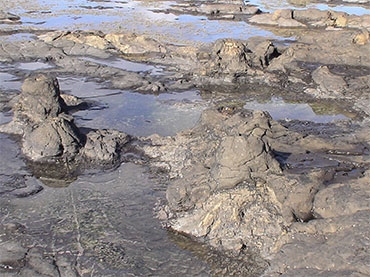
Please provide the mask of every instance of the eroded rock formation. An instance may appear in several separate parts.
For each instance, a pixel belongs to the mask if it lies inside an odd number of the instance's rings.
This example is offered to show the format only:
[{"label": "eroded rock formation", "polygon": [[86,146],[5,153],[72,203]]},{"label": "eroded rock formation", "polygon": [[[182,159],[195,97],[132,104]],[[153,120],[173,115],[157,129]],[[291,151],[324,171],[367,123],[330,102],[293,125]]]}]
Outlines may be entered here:
[{"label": "eroded rock formation", "polygon": [[[171,138],[151,136],[152,146],[146,146],[145,152],[155,160],[154,165],[169,172],[170,180],[166,195],[168,203],[159,213],[159,217],[166,222],[168,227],[209,243],[215,248],[240,253],[244,251],[257,253],[266,259],[274,261],[269,274],[288,271],[278,266],[275,262],[285,258],[284,251],[293,251],[287,241],[295,242],[300,239],[302,244],[310,244],[310,235],[302,235],[312,231],[310,226],[318,223],[321,218],[337,217],[369,210],[365,200],[368,193],[364,187],[360,188],[361,181],[351,185],[339,184],[326,187],[326,182],[333,179],[333,173],[345,163],[338,157],[324,157],[326,151],[333,148],[353,150],[345,141],[329,142],[324,139],[313,136],[305,137],[284,127],[262,112],[253,112],[231,107],[222,107],[205,111],[196,127]],[[307,161],[323,160],[324,168],[310,167]],[[289,153],[290,158],[284,161],[277,157],[278,153]],[[281,168],[286,163],[297,163],[292,165],[285,165],[292,168],[292,172]],[[302,268],[306,266],[306,262],[297,263]],[[334,240],[345,234],[341,233],[338,237],[332,236]],[[329,270],[329,267],[323,266],[323,270]],[[357,204],[349,206],[354,200]],[[329,236],[329,230],[323,232]],[[339,194],[338,190],[347,192]]]},{"label": "eroded rock formation", "polygon": [[83,134],[75,124],[72,116],[68,114],[67,106],[60,94],[59,84],[56,78],[43,74],[37,74],[27,78],[22,86],[22,92],[19,96],[18,102],[13,106],[14,114],[13,121],[0,127],[3,132],[22,135],[22,152],[31,160],[37,162],[54,162],[57,160],[64,160],[68,161],[81,160],[90,163],[109,166],[119,163],[120,159],[120,152],[123,146],[132,139],[126,134],[115,130],[90,130],[87,134]]},{"label": "eroded rock formation", "polygon": [[[173,179],[167,190],[169,226],[174,229],[208,241],[214,246],[236,251],[245,248],[262,251],[265,255],[271,252],[275,242],[292,219],[292,206],[284,210],[281,200],[274,190],[279,188],[272,186],[268,181],[274,179],[271,183],[288,183],[293,187],[294,183],[284,178],[279,163],[274,157],[268,141],[278,133],[286,132],[285,128],[272,121],[268,114],[262,112],[236,111],[232,108],[222,107],[217,110],[209,110],[203,113],[201,120],[196,127],[173,138],[152,137],[153,147],[147,147],[146,153],[159,160],[156,165],[169,169]],[[307,209],[296,206],[297,214],[307,212]],[[250,217],[249,214],[258,214],[258,217]]]},{"label": "eroded rock formation", "polygon": [[[369,146],[368,121],[358,123],[361,127],[350,126],[343,132],[345,123],[334,127],[338,132],[330,133],[331,126],[300,122],[303,132],[292,132],[295,122],[278,123],[262,112],[250,112],[227,106],[205,111],[197,127],[172,137],[151,136],[142,149],[151,157],[150,164],[168,173],[167,203],[159,213],[167,225],[173,229],[210,243],[215,248],[240,253],[248,250],[261,256],[271,264],[265,276],[352,276],[369,276],[369,220],[368,188]],[[312,98],[353,101],[355,107],[369,116],[370,58],[368,49],[370,17],[316,10],[278,10],[271,14],[261,13],[255,7],[241,6],[241,1],[217,1],[217,3],[185,4],[173,8],[179,11],[235,20],[239,17],[256,24],[277,26],[288,29],[273,29],[279,35],[283,30],[296,37],[296,41],[259,38],[251,38],[247,40],[223,39],[201,47],[172,45],[144,35],[90,31],[51,32],[40,36],[41,40],[21,42],[1,42],[0,62],[47,60],[58,66],[54,71],[77,74],[111,81],[111,85],[116,88],[158,92],[170,88],[207,87],[208,82],[212,84],[269,85],[290,94],[291,99]],[[126,134],[112,130],[91,130],[82,134],[67,111],[65,102],[61,99],[57,79],[44,75],[36,75],[26,79],[14,111],[14,120],[0,130],[22,135],[22,152],[34,162],[77,159],[93,166],[107,165],[111,166],[120,162],[122,149],[133,139]],[[167,76],[155,77],[114,68],[80,58],[86,55],[102,59],[121,56],[136,61],[148,61],[172,71]],[[29,196],[43,189],[33,178],[3,175],[2,182],[7,184],[1,191],[17,197]],[[17,267],[22,265],[26,249],[19,244],[6,243],[1,250]],[[0,13],[0,22],[20,22],[18,17],[8,13]],[[42,263],[39,258],[42,254],[34,250],[28,254]],[[51,176],[55,176],[61,164],[55,163]],[[55,274],[55,267],[50,267],[44,274]],[[306,1],[293,1],[298,5],[305,5]],[[0,261],[4,264],[9,262],[7,257]],[[54,261],[46,266],[59,263]]]},{"label": "eroded rock formation", "polygon": [[2,126],[3,130],[8,132],[22,135],[22,151],[29,159],[37,161],[45,161],[56,158],[72,159],[76,156],[83,144],[83,137],[80,133],[75,125],[71,116],[66,113],[66,106],[63,100],[60,96],[60,92],[58,82],[56,78],[41,74],[37,74],[27,78],[22,86],[22,91],[17,102],[14,107],[14,116],[13,121],[6,126]]}]

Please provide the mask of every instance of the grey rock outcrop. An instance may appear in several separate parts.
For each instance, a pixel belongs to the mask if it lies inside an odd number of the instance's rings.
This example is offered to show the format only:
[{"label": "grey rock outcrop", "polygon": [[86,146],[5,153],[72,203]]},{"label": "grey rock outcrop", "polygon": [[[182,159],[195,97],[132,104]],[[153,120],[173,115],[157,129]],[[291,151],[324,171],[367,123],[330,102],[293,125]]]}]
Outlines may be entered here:
[{"label": "grey rock outcrop", "polygon": [[347,27],[355,22],[356,27],[359,27],[358,18],[351,17],[346,13],[342,12],[328,11],[323,11],[316,9],[312,9],[299,10],[283,9],[274,11],[273,13],[267,13],[257,14],[251,17],[249,21],[252,23],[257,24],[275,26],[285,28],[306,28],[310,26],[319,27],[334,27],[343,28]]},{"label": "grey rock outcrop", "polygon": [[228,116],[217,110],[209,110],[204,112],[198,125],[188,133],[184,133],[175,137],[175,141],[171,143],[168,138],[152,137],[153,144],[163,146],[145,149],[151,157],[162,155],[171,170],[172,177],[181,177],[167,189],[167,196],[171,209],[178,211],[185,211],[200,205],[203,200],[215,192],[234,188],[244,183],[255,183],[262,173],[270,172],[279,173],[280,169],[279,163],[273,158],[267,139],[270,127],[269,116],[261,112],[250,114],[239,113],[232,116]]},{"label": "grey rock outcrop", "polygon": [[22,92],[17,103],[14,108],[15,118],[22,120],[26,124],[32,126],[35,124],[39,124],[50,118],[56,117],[65,111],[65,104],[61,97],[57,79],[52,77],[40,74],[41,75],[35,75],[30,77],[25,80],[22,86]]},{"label": "grey rock outcrop", "polygon": [[[291,212],[285,215],[277,196],[271,186],[266,185],[266,176],[281,176],[280,164],[274,158],[268,142],[273,130],[276,131],[284,129],[272,121],[268,114],[262,112],[238,111],[225,107],[216,110],[208,110],[204,112],[200,121],[196,127],[173,138],[151,137],[154,147],[148,147],[144,150],[149,156],[158,159],[157,166],[169,169],[173,180],[169,186],[166,194],[168,202],[167,213],[169,219],[168,223],[171,228],[208,241],[213,246],[228,250],[238,251],[245,247],[259,251],[265,254],[270,253],[277,239],[283,231],[286,225],[292,218]],[[259,217],[249,217],[248,214],[259,214]]]},{"label": "grey rock outcrop", "polygon": [[266,68],[274,58],[278,57],[280,54],[272,42],[267,40],[256,37],[247,41],[244,41],[232,39],[221,39],[215,42],[208,59],[203,66],[203,74],[211,76],[220,75],[236,76],[246,74],[250,71],[254,73],[256,69],[260,70]]},{"label": "grey rock outcrop", "polygon": [[82,137],[74,123],[72,117],[64,114],[46,120],[33,129],[31,132],[24,134],[22,149],[23,153],[33,160],[39,160],[51,158],[64,157],[70,159],[76,156],[82,145]]},{"label": "grey rock outcrop", "polygon": [[120,151],[120,147],[130,141],[130,137],[126,134],[115,130],[98,130],[94,131],[90,131],[86,136],[86,143],[82,151],[85,158],[90,162],[98,162],[100,165],[105,164],[111,164],[119,161],[120,156],[119,155]]},{"label": "grey rock outcrop", "polygon": [[271,14],[265,13],[261,14],[257,14],[251,17],[249,21],[252,23],[256,24],[267,25],[275,26],[287,28],[304,28],[307,26],[306,25],[294,19],[293,18],[293,12],[290,10],[278,10]]},{"label": "grey rock outcrop", "polygon": [[[132,139],[126,134],[115,130],[92,130],[85,135],[81,133],[77,126],[74,123],[74,119],[67,111],[67,106],[61,96],[57,79],[43,74],[38,74],[27,78],[22,86],[22,92],[19,97],[18,102],[13,106],[14,114],[13,121],[6,125],[0,126],[0,131],[22,135],[22,152],[31,160],[38,162],[53,162],[57,160],[68,161],[85,161],[85,163],[94,164],[101,166],[113,166],[120,161],[120,152],[122,147]],[[65,170],[69,171],[69,167]]]},{"label": "grey rock outcrop", "polygon": [[337,217],[354,214],[360,211],[364,211],[365,210],[370,211],[370,204],[368,200],[370,197],[370,189],[368,185],[368,178],[361,178],[350,183],[340,183],[334,184],[326,188],[319,191],[316,195],[314,201],[314,205],[313,209],[316,217],[321,218],[330,218]]},{"label": "grey rock outcrop", "polygon": [[[273,261],[272,272],[290,272],[287,268],[281,268],[278,261],[286,261],[285,251],[295,252],[293,243],[300,245],[308,245],[314,249],[330,249],[329,244],[315,244],[313,226],[323,221],[328,222],[333,217],[339,217],[345,214],[351,222],[350,214],[367,212],[369,207],[366,201],[369,193],[365,186],[366,179],[350,184],[334,184],[326,188],[325,182],[331,179],[330,175],[340,163],[334,160],[331,165],[326,162],[326,168],[306,167],[290,171],[282,170],[274,154],[280,151],[289,153],[289,163],[295,160],[296,166],[312,159],[321,159],[323,149],[334,147],[341,149],[351,148],[343,141],[332,144],[319,138],[311,137],[304,138],[300,134],[287,129],[270,118],[268,114],[257,111],[253,112],[230,107],[221,107],[217,109],[206,110],[196,127],[172,137],[165,138],[156,136],[151,137],[152,146],[144,146],[144,152],[154,159],[154,165],[169,172],[170,181],[166,191],[167,203],[159,213],[159,217],[164,220],[168,227],[206,242],[219,249],[231,251],[238,253],[245,250],[260,254],[264,259]],[[332,241],[349,234],[344,232],[332,237]],[[294,261],[304,267],[310,268],[306,261]],[[320,231],[329,237],[331,230]],[[330,268],[322,264],[323,271]],[[360,264],[359,258],[352,260]],[[293,264],[288,264],[293,269]],[[365,272],[363,267],[360,272]],[[310,152],[320,151],[314,154]]]},{"label": "grey rock outcrop", "polygon": [[50,159],[59,158],[73,159],[76,156],[83,144],[83,137],[75,125],[71,116],[66,113],[66,106],[63,100],[60,96],[60,92],[58,82],[56,78],[42,74],[37,74],[27,78],[22,86],[22,92],[19,97],[18,101],[13,108],[14,112],[14,117],[12,122],[5,126],[2,126],[1,130],[6,132],[19,134],[22,135],[22,152],[30,159],[36,161],[46,161]]},{"label": "grey rock outcrop", "polygon": [[318,68],[312,73],[312,78],[317,85],[319,86],[319,90],[326,96],[324,97],[339,97],[343,96],[344,92],[346,91],[347,85],[347,84],[343,77],[331,73],[327,66],[322,66]]},{"label": "grey rock outcrop", "polygon": [[248,69],[251,65],[250,58],[248,52],[250,52],[247,48],[245,44],[240,41],[230,39],[220,40],[215,43],[213,47],[212,53],[214,57],[212,60],[213,64],[209,67],[216,73],[231,74],[246,73]]},{"label": "grey rock outcrop", "polygon": [[69,41],[77,43],[77,44],[86,45],[102,50],[106,50],[128,56],[144,57],[150,55],[162,55],[167,53],[166,45],[154,39],[147,36],[130,33],[131,34],[123,33],[114,33],[106,34],[99,32],[73,31],[75,32],[57,32],[48,34],[40,37],[46,42],[55,44],[55,41]]},{"label": "grey rock outcrop", "polygon": [[[289,231],[281,236],[280,241],[277,245],[278,251],[272,256],[271,265],[264,276],[280,276],[282,272],[287,276],[368,276],[370,273],[368,260],[369,256],[368,246],[370,242],[370,224],[368,219],[370,215],[368,180],[369,173],[367,170],[363,177],[346,184],[342,183],[333,184],[319,191],[315,196],[313,210],[317,218],[304,224],[294,223],[290,226]],[[316,253],[320,253],[320,257],[316,257]]]}]

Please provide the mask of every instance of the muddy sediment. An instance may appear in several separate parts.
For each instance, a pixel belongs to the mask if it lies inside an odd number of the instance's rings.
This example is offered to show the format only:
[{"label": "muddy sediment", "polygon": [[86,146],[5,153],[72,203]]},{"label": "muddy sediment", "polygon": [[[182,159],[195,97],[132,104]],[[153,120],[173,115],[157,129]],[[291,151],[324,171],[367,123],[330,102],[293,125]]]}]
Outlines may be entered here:
[{"label": "muddy sediment", "polygon": [[[272,35],[242,38],[218,37],[214,40],[195,44],[184,39],[180,45],[173,42],[179,38],[162,37],[155,33],[113,29],[99,30],[55,30],[25,22],[23,13],[12,7],[0,13],[0,24],[5,25],[0,50],[0,74],[1,148],[0,199],[1,203],[0,238],[0,272],[8,276],[17,275],[85,276],[94,274],[108,276],[134,275],[271,276],[369,276],[369,189],[370,143],[369,126],[370,105],[369,15],[348,14],[335,8],[321,11],[310,1],[295,1],[285,8],[267,11],[264,2],[218,1],[161,3],[151,9],[139,6],[147,1],[136,1],[137,11],[145,10],[155,16],[193,16],[209,23],[247,24]],[[144,101],[132,107],[122,100],[128,91],[141,97],[157,95],[182,95],[196,90],[197,99],[167,98],[154,107],[156,114],[170,105],[172,113],[160,117],[141,115],[145,118],[131,129],[120,123],[130,119],[120,118],[119,109],[133,109],[138,114],[145,112]],[[341,114],[325,121],[290,117],[286,110],[298,107],[302,102],[316,114]],[[63,87],[73,77],[100,84],[85,92],[71,84],[69,92]],[[97,7],[71,7],[75,12],[90,11],[98,16],[102,10],[116,12],[107,2]],[[177,113],[184,116],[174,124],[184,126],[180,132],[167,121]],[[275,116],[271,107],[283,103],[283,116]],[[98,127],[99,113],[105,110],[108,118]],[[249,110],[255,101],[267,110]],[[32,32],[31,37],[17,37],[13,34]],[[157,129],[144,127],[165,125],[167,129]],[[366,3],[361,3],[361,9],[369,9]]]}]

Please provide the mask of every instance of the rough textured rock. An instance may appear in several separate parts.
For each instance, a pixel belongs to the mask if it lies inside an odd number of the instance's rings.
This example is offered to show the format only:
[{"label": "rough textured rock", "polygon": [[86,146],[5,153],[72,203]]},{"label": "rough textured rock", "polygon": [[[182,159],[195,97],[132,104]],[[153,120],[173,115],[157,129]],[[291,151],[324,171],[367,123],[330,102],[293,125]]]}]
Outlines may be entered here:
[{"label": "rough textured rock", "polygon": [[273,59],[277,58],[281,54],[273,43],[273,42],[265,39],[256,37],[257,38],[252,38],[247,41],[247,43],[248,47],[253,54],[252,57],[252,62],[253,66],[258,68],[263,69],[267,68]]},{"label": "rough textured rock", "polygon": [[60,92],[57,79],[46,75],[39,74],[30,77],[25,80],[22,86],[22,92],[15,108],[15,117],[17,117],[28,122],[28,124],[38,124],[47,119],[55,117],[62,113],[65,108],[64,100],[60,96]]},{"label": "rough textured rock", "polygon": [[[279,276],[282,274],[289,276],[322,276],[367,276],[370,274],[368,261],[369,255],[368,246],[370,242],[369,237],[369,210],[363,210],[350,215],[346,215],[327,219],[319,219],[311,221],[306,224],[295,223],[285,235],[280,238],[280,242],[279,251],[272,258],[271,266],[264,275],[267,276]],[[321,254],[317,258],[317,253]]]},{"label": "rough textured rock", "polygon": [[369,41],[369,37],[370,37],[369,33],[367,29],[362,29],[362,32],[355,35],[353,39],[353,43],[357,44],[358,45],[364,45],[368,43]]},{"label": "rough textured rock", "polygon": [[[273,191],[262,184],[258,184],[255,186],[245,186],[241,188],[215,194],[203,202],[202,206],[198,208],[194,211],[186,214],[179,214],[178,218],[170,220],[170,226],[177,231],[187,233],[197,238],[202,238],[213,246],[225,250],[231,250],[237,253],[244,248],[257,252],[264,257],[270,253],[276,242],[285,229],[287,224],[280,212],[280,203],[276,201],[276,197]],[[251,217],[252,214],[258,214],[258,217]]]},{"label": "rough textured rock", "polygon": [[73,31],[75,32],[57,32],[41,36],[43,40],[49,43],[52,43],[57,40],[66,40],[77,43],[81,45],[87,45],[98,49],[111,51],[114,52],[119,52],[124,55],[136,55],[140,56],[154,54],[166,54],[166,49],[165,45],[149,37],[143,35],[114,33],[106,34],[99,32]]},{"label": "rough textured rock", "polygon": [[167,50],[166,49],[165,45],[155,40],[145,36],[141,36],[133,34],[109,34],[105,36],[105,39],[113,45],[120,51],[125,55],[140,55],[161,54],[165,54]]},{"label": "rough textured rock", "polygon": [[[217,248],[236,252],[249,250],[261,254],[271,265],[265,276],[369,276],[369,193],[368,186],[369,174],[363,171],[369,167],[368,152],[369,146],[368,119],[355,123],[361,126],[362,132],[330,133],[328,129],[345,125],[349,123],[315,125],[309,122],[283,122],[284,126],[301,125],[301,136],[288,130],[262,113],[237,112],[233,107],[222,107],[217,111],[206,111],[198,127],[170,138],[151,137],[152,146],[145,142],[145,151],[153,158],[152,162],[160,169],[168,170],[170,179],[166,195],[169,203],[161,213],[170,227],[202,239]],[[329,98],[356,102],[355,108],[369,116],[370,61],[369,44],[370,15],[357,16],[329,11],[288,9],[253,16],[251,22],[287,28],[268,28],[276,35],[296,39],[279,41],[253,38],[247,41],[223,40],[203,47],[170,45],[145,36],[131,34],[76,31],[55,33],[42,36],[45,41],[33,40],[18,42],[3,40],[0,44],[0,61],[7,63],[34,61],[47,61],[56,65],[51,71],[110,80],[113,87],[141,89],[148,91],[164,90],[177,82],[186,82],[202,86],[207,77],[223,85],[225,81],[237,82],[236,88],[243,82],[254,88],[262,83],[274,86],[295,101]],[[82,139],[64,110],[55,81],[40,83],[30,79],[24,85],[13,122],[7,130],[24,135],[23,151],[36,159],[78,156],[77,162],[84,161],[94,166],[120,162],[120,151],[130,138],[122,133],[109,130],[92,131]],[[19,244],[4,243],[0,257],[1,270],[9,274],[11,265],[20,270],[19,275],[32,276],[41,274],[74,276],[76,261],[73,257],[68,261],[66,252],[54,254],[54,249],[28,249]],[[240,1],[218,1],[186,2],[178,5],[180,10],[205,14],[216,19],[249,20],[247,7]],[[33,176],[23,176],[26,166],[21,164],[23,174],[14,175],[10,162],[3,162],[0,193],[21,203],[17,198],[34,195],[43,188]],[[160,64],[176,72],[167,79],[160,77],[153,78],[115,68],[83,59],[85,55],[101,59],[125,56],[130,59]],[[100,236],[93,248],[104,259],[109,252],[118,265],[126,254],[119,246],[101,243]],[[115,208],[96,216],[80,214],[81,227],[88,230],[101,220],[111,219]],[[61,205],[50,211],[46,218],[56,217],[50,226],[72,220],[69,226],[76,227],[69,209],[64,220],[55,212],[64,207],[66,195],[61,195]],[[96,205],[102,199],[95,192],[91,193],[91,207],[81,208],[74,205],[75,211],[96,211]],[[62,227],[59,241],[67,252],[72,248],[67,244],[70,234]],[[18,228],[21,232],[24,228],[15,224],[6,226],[10,241]],[[62,170],[57,163],[53,169],[49,165],[39,170],[48,170],[53,178]],[[18,17],[2,13],[0,20],[19,22]],[[112,177],[108,180],[125,180],[134,169],[129,168],[120,178]],[[220,90],[232,99],[235,87]],[[17,25],[5,25],[12,32],[25,31]],[[287,2],[303,6],[309,2],[304,0]],[[271,96],[281,95],[277,91],[266,88]],[[23,218],[26,222],[34,217],[32,211]],[[83,183],[90,187],[91,176],[87,176]],[[102,238],[106,238],[108,224],[103,227]],[[1,205],[5,215],[10,206]],[[85,269],[90,273],[92,266],[87,262]],[[197,79],[199,72],[205,73],[206,77]],[[55,194],[50,193],[51,202],[55,202]],[[17,77],[27,74],[19,69]],[[12,259],[3,260],[3,253]],[[7,38],[7,29],[1,34]],[[28,236],[26,245],[31,244]]]},{"label": "rough textured rock", "polygon": [[254,71],[252,68],[262,69],[268,66],[272,60],[280,55],[272,42],[264,39],[255,38],[247,41],[243,41],[231,39],[222,39],[215,42],[210,56],[208,56],[204,65],[203,66],[203,70],[204,74],[212,76],[217,75],[223,75],[236,76],[246,74],[251,68],[253,73]]},{"label": "rough textured rock", "polygon": [[[308,272],[322,271],[324,275],[333,268],[329,265],[330,255],[325,256],[325,261],[319,264],[315,261],[315,254],[322,250],[329,251],[333,256],[335,251],[330,244],[350,234],[346,231],[340,232],[329,241],[317,240],[316,234],[311,228],[317,224],[323,224],[322,217],[329,217],[347,215],[368,210],[368,192],[365,186],[367,179],[350,185],[336,184],[326,187],[326,182],[333,179],[334,172],[348,162],[337,160],[339,157],[322,157],[327,149],[335,147],[344,151],[354,151],[343,139],[329,141],[313,136],[304,137],[283,127],[264,113],[245,111],[230,107],[221,107],[217,110],[206,110],[197,126],[172,138],[151,137],[153,145],[144,147],[145,152],[155,160],[155,165],[168,171],[171,178],[166,194],[168,205],[162,209],[161,219],[165,219],[168,227],[207,242],[218,249],[229,250],[237,253],[245,249],[259,254],[273,265],[265,276],[272,276],[282,273],[297,274],[304,269]],[[288,154],[283,163],[293,163],[291,172],[281,170],[280,165],[273,154],[278,152]],[[354,267],[338,267],[338,273],[342,272],[366,272],[360,258],[353,257],[353,262],[362,268],[356,271]],[[300,257],[307,259],[302,261],[298,258],[292,262],[286,260],[298,250]],[[332,230],[318,227],[324,236],[332,236]],[[342,255],[353,255],[353,251],[349,250]],[[316,167],[322,158],[323,168]],[[344,262],[339,257],[334,264]],[[348,198],[348,202],[344,200],[336,195]],[[314,252],[307,253],[306,246]],[[351,239],[352,244],[358,239]]]},{"label": "rough textured rock", "polygon": [[71,159],[76,156],[82,146],[81,135],[73,122],[73,118],[65,115],[60,115],[60,116],[51,118],[38,125],[37,127],[33,128],[31,132],[24,135],[23,140],[23,145],[22,149],[23,153],[33,160],[41,160],[56,157],[63,157]]},{"label": "rough textured rock", "polygon": [[368,212],[370,209],[370,204],[368,200],[370,196],[370,190],[368,182],[368,179],[363,177],[357,180],[354,180],[350,183],[342,183],[334,184],[324,189],[320,190],[316,195],[314,201],[314,206],[313,210],[316,217],[321,218],[328,218],[339,217],[354,214],[359,211],[367,210]]},{"label": "rough textured rock", "polygon": [[[369,50],[368,47],[354,44],[353,41],[354,36],[359,32],[355,30],[346,31],[329,31],[318,33],[315,32],[301,37],[300,42],[296,44],[294,44],[280,56],[272,61],[270,68],[274,67],[273,63],[284,63],[286,69],[290,66],[294,66],[293,62],[304,62],[310,64],[315,64],[333,65],[331,64],[354,66],[363,66],[367,67],[370,66]],[[313,55],[310,53],[316,53]]]},{"label": "rough textured rock", "polygon": [[212,52],[214,56],[213,66],[211,66],[215,72],[219,72],[225,74],[231,74],[246,73],[250,65],[250,58],[248,54],[249,51],[243,42],[235,40],[228,39],[224,40],[220,40],[215,43]]},{"label": "rough textured rock", "polygon": [[[282,127],[273,123],[268,115],[262,112],[235,112],[226,108],[221,108],[217,110],[209,110],[203,113],[201,121],[195,128],[173,138],[165,138],[152,137],[153,147],[146,148],[146,153],[155,158],[161,157],[156,165],[169,169],[173,180],[169,186],[166,194],[170,211],[170,217],[169,226],[174,229],[204,239],[216,247],[234,251],[239,251],[245,247],[258,251],[266,256],[271,250],[286,226],[293,218],[290,205],[289,211],[285,212],[272,186],[268,185],[266,176],[274,176],[278,179],[281,173],[280,165],[273,157],[267,138],[272,135],[272,130],[283,131]],[[258,214],[258,217],[250,217],[249,214]],[[295,209],[299,212],[298,205]]]},{"label": "rough textured rock", "polygon": [[14,108],[15,111],[13,121],[1,128],[4,132],[22,134],[22,151],[30,160],[41,162],[53,162],[53,160],[58,159],[70,161],[81,158],[91,163],[98,163],[102,165],[114,165],[120,161],[120,153],[121,147],[127,143],[130,139],[128,135],[114,130],[104,130],[90,131],[87,136],[83,136],[75,124],[74,125],[73,117],[67,114],[66,104],[60,95],[59,87],[57,79],[43,74],[40,74],[30,77],[25,80],[17,103]]},{"label": "rough textured rock", "polygon": [[307,26],[306,25],[292,18],[292,11],[288,10],[279,10],[277,11],[276,11],[272,14],[259,14],[252,16],[249,20],[251,23],[264,25],[268,25],[281,27],[288,28],[304,28]]},{"label": "rough textured rock", "polygon": [[73,118],[66,114],[66,106],[63,100],[60,96],[59,86],[56,78],[41,74],[37,74],[27,78],[22,86],[22,91],[17,102],[14,107],[14,120],[2,128],[5,132],[20,134],[23,136],[22,143],[22,151],[29,159],[37,161],[46,160],[57,158],[73,159],[77,154],[83,143],[83,139],[77,128],[73,122]]},{"label": "rough textured rock", "polygon": [[308,9],[304,10],[294,10],[292,16],[295,19],[302,22],[305,22],[310,25],[317,26],[326,24],[330,17],[330,12],[326,11],[323,11],[315,9]]},{"label": "rough textured rock", "polygon": [[344,28],[350,25],[358,27],[362,25],[359,23],[354,23],[350,24],[350,19],[353,23],[353,19],[349,17],[347,13],[342,12],[328,11],[323,11],[316,9],[312,9],[298,10],[293,10],[287,9],[281,10],[277,10],[272,13],[257,14],[250,18],[249,22],[256,24],[276,26],[286,28],[307,28],[308,26],[321,27],[329,27]]},{"label": "rough textured rock", "polygon": [[60,40],[62,39],[67,40],[81,44],[83,44],[91,46],[102,50],[106,50],[110,47],[113,46],[103,37],[105,36],[102,32],[98,32],[90,31],[92,32],[76,31],[72,32],[68,31],[66,32],[56,32],[54,33],[41,36],[41,38],[45,41],[50,43],[56,40]]},{"label": "rough textured rock", "polygon": [[88,161],[92,162],[96,162],[100,164],[107,163],[113,163],[119,160],[120,147],[130,141],[130,137],[128,135],[118,131],[112,130],[97,130],[95,131],[91,131],[87,134],[86,139],[86,143],[83,150],[83,154]]},{"label": "rough textured rock", "polygon": [[312,73],[312,78],[314,81],[319,87],[325,97],[341,97],[345,91],[347,87],[347,84],[345,80],[341,76],[331,73],[327,66],[322,66],[318,68]]},{"label": "rough textured rock", "polygon": [[[164,149],[169,147],[167,155],[175,155],[166,160],[173,174],[180,178],[176,184],[170,186],[167,192],[167,197],[171,208],[178,211],[184,211],[201,204],[202,200],[217,191],[234,188],[243,183],[255,183],[261,173],[271,172],[280,173],[279,163],[273,159],[268,143],[265,138],[268,134],[270,126],[269,119],[266,114],[257,112],[253,115],[237,114],[229,117],[216,110],[209,110],[203,114],[200,123],[188,134],[184,134],[177,137],[172,145],[165,145],[164,141],[156,141],[153,136],[153,144],[163,144]],[[176,153],[170,153],[173,146]],[[152,157],[158,155],[151,152]],[[195,138],[189,138],[190,133]],[[178,155],[183,155],[181,161]]]}]

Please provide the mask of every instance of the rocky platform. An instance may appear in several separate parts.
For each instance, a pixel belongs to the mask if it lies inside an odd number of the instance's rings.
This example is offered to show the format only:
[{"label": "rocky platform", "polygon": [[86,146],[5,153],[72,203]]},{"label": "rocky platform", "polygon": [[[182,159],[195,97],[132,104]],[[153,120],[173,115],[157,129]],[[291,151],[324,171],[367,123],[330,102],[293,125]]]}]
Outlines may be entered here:
[{"label": "rocky platform", "polygon": [[[245,87],[266,89],[275,95],[283,95],[292,100],[341,102],[344,108],[357,112],[356,120],[326,124],[298,121],[275,121],[265,112],[244,110],[238,105],[218,102],[205,111],[197,125],[172,137],[153,136],[138,138],[113,130],[82,130],[75,125],[69,110],[74,99],[61,95],[57,79],[49,75],[19,76],[25,79],[21,94],[2,94],[2,110],[14,109],[13,121],[1,127],[2,132],[21,135],[21,150],[31,165],[43,164],[48,168],[77,164],[90,165],[94,168],[100,164],[117,166],[128,151],[145,154],[146,162],[164,181],[166,188],[166,200],[158,210],[158,216],[168,228],[187,235],[229,255],[245,261],[253,257],[257,270],[249,272],[253,276],[368,276],[370,272],[369,195],[369,157],[370,73],[368,16],[354,16],[343,13],[314,10],[280,10],[273,13],[262,13],[255,8],[226,3],[191,4],[174,6],[168,11],[201,14],[226,20],[246,20],[253,24],[271,26],[276,33],[288,32],[297,38],[293,41],[255,37],[245,40],[223,39],[202,46],[176,45],[144,35],[128,33],[105,33],[94,31],[43,32],[36,40],[1,42],[0,59],[3,63],[41,60],[53,63],[55,67],[49,70],[54,76],[72,74],[87,76],[109,81],[112,87],[147,93],[198,88],[206,99],[209,92],[221,91],[229,96],[243,92]],[[168,72],[160,76],[132,72],[80,59],[84,56],[99,58],[119,57],[164,66]],[[5,189],[4,194],[35,195],[43,189],[32,177],[3,176],[3,185],[17,189]],[[1,270],[8,274],[11,267],[21,268],[27,248],[23,245],[7,244],[1,249],[8,256],[1,264]],[[19,24],[19,17],[4,11],[0,20]],[[22,225],[2,224],[6,234],[15,229],[22,233]],[[30,261],[41,255],[37,250],[30,251]],[[55,274],[56,268],[44,269],[40,272]],[[77,273],[69,259],[67,270]],[[55,260],[58,265],[63,266],[63,261]]]}]

